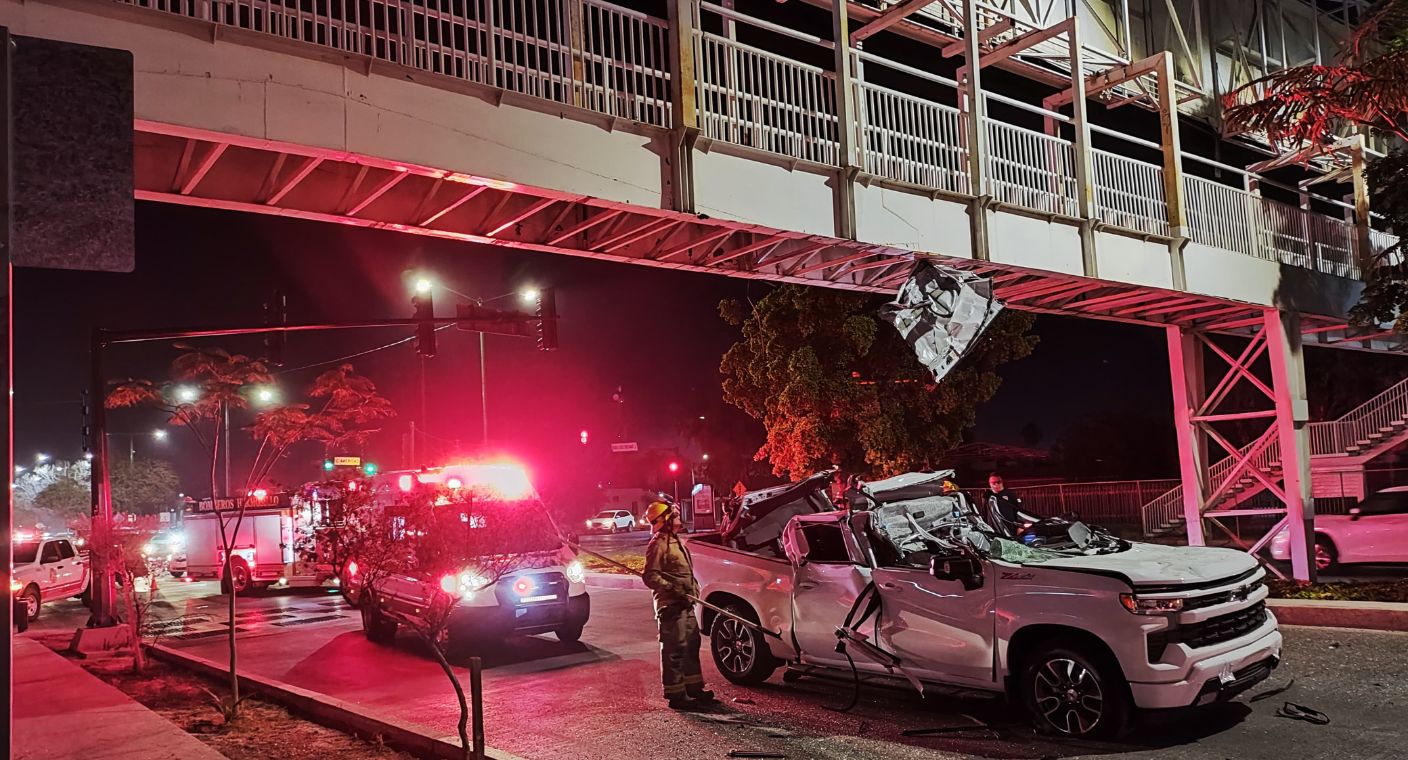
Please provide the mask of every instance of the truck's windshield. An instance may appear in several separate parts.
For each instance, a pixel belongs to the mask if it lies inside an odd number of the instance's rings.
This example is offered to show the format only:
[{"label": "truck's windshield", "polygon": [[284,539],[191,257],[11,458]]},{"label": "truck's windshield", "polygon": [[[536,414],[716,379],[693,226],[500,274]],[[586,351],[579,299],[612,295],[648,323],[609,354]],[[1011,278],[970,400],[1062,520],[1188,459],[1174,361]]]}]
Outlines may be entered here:
[{"label": "truck's windshield", "polygon": [[[464,555],[466,559],[483,556],[557,551],[562,545],[550,522],[542,512],[542,505],[537,502],[497,503],[491,507],[476,506],[461,512],[460,529],[464,535]],[[454,513],[453,504],[446,512]]]}]

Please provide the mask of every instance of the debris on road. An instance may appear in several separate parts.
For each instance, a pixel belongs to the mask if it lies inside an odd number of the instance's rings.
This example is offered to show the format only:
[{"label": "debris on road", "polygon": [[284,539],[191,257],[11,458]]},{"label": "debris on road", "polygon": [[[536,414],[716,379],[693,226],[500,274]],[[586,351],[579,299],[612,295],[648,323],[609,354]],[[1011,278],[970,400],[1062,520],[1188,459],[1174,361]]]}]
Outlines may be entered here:
[{"label": "debris on road", "polygon": [[745,705],[752,705],[756,704],[754,700],[750,698],[741,696],[739,697],[734,697],[732,700],[733,703]]},{"label": "debris on road", "polygon": [[1281,717],[1305,721],[1317,725],[1328,725],[1330,721],[1329,717],[1323,713],[1308,707],[1289,702],[1285,702],[1275,713],[1277,717]]}]

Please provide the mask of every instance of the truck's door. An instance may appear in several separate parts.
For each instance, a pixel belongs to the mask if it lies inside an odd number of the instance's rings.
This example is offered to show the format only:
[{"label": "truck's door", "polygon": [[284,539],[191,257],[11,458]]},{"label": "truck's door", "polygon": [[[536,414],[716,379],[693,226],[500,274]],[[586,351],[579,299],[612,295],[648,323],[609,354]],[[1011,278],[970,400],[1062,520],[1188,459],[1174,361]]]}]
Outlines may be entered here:
[{"label": "truck's door", "polygon": [[794,569],[791,630],[803,662],[846,667],[845,657],[836,652],[836,629],[843,624],[851,607],[868,582],[868,569],[855,562],[840,525],[836,521],[816,522],[794,519],[786,530],[784,544]]},{"label": "truck's door", "polygon": [[67,576],[66,564],[60,553],[59,540],[49,540],[44,543],[39,558],[40,569],[43,574],[39,580],[42,594],[46,597],[50,597],[62,594],[64,587],[71,582]]},{"label": "truck's door", "polygon": [[990,566],[983,562],[985,570],[983,586],[967,591],[959,580],[938,580],[926,569],[904,567],[879,567],[872,572],[882,600],[880,644],[903,659],[902,666],[920,678],[974,686],[991,686],[995,684],[993,661],[995,578]]}]

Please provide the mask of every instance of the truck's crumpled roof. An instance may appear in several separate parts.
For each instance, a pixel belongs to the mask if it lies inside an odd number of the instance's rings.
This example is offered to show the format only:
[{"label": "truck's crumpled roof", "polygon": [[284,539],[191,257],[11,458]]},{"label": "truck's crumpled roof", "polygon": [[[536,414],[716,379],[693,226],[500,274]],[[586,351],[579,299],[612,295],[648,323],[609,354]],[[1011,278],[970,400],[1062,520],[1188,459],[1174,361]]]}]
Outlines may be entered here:
[{"label": "truck's crumpled roof", "polygon": [[795,483],[745,494],[738,518],[730,536],[739,548],[750,551],[774,545],[781,536],[783,528],[792,517],[834,510],[834,506],[826,492],[834,471],[827,470]]}]

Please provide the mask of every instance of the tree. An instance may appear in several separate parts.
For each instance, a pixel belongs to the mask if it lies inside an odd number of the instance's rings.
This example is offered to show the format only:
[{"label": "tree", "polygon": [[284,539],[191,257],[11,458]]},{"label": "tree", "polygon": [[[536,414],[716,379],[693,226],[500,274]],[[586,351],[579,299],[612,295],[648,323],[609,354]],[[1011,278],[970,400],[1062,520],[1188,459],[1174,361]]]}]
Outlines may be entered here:
[{"label": "tree", "polygon": [[221,439],[232,410],[251,410],[272,397],[272,378],[266,361],[219,349],[176,344],[182,352],[172,363],[172,382],[160,383],[135,378],[116,383],[105,398],[108,408],[147,405],[166,411],[171,424],[185,428],[208,455],[211,504],[217,518],[223,564],[222,577],[228,594],[230,702],[219,704],[228,721],[238,716],[241,701],[237,671],[236,588],[232,580],[235,557],[231,542],[239,534],[250,495],[294,444],[317,440],[331,447],[359,443],[378,430],[371,425],[395,415],[388,400],[380,396],[371,380],[355,374],[349,363],[320,374],[306,393],[315,403],[288,403],[256,412],[253,424],[246,428],[258,446],[242,490],[218,499],[217,473],[221,455]]},{"label": "tree", "polygon": [[113,520],[94,522],[87,544],[90,562],[101,561],[114,573],[119,584],[119,592],[126,612],[124,622],[128,626],[133,658],[133,671],[140,674],[145,668],[145,658],[141,643],[148,615],[157,593],[156,565],[148,557],[144,549],[161,526],[154,517],[145,517],[132,522]]},{"label": "tree", "polygon": [[[1273,143],[1322,149],[1336,142],[1342,133],[1363,129],[1386,134],[1408,143],[1408,0],[1381,0],[1351,35],[1337,60],[1330,65],[1310,64],[1286,68],[1250,82],[1226,95],[1225,128],[1229,133],[1264,132]],[[1350,317],[1362,326],[1392,323],[1397,332],[1408,332],[1408,267],[1401,244],[1396,244],[1366,262],[1366,289]],[[1408,231],[1408,150],[1401,145],[1387,156],[1369,164],[1367,175],[1374,209],[1385,216],[1394,230]]]},{"label": "tree", "polygon": [[137,514],[152,514],[171,508],[178,498],[179,480],[175,471],[167,461],[152,459],[140,459],[130,460],[119,458],[111,464],[112,501],[114,510]]},{"label": "tree", "polygon": [[69,478],[64,478],[53,482],[42,491],[33,500],[33,509],[64,517],[76,517],[91,511],[91,491],[87,482],[82,482]]},{"label": "tree", "polygon": [[997,367],[1030,354],[1038,338],[1028,334],[1032,318],[1012,311],[999,315],[968,357],[937,385],[895,329],[878,318],[879,296],[788,284],[775,289],[751,307],[739,301],[725,301],[719,306],[722,319],[742,330],[742,339],[729,349],[721,363],[724,399],[765,424],[766,441],[754,457],[769,460],[775,473],[797,479],[834,464],[851,471],[886,475],[936,465],[974,423],[977,407],[992,397],[1001,382]]}]

